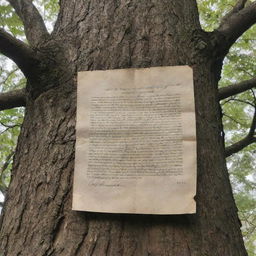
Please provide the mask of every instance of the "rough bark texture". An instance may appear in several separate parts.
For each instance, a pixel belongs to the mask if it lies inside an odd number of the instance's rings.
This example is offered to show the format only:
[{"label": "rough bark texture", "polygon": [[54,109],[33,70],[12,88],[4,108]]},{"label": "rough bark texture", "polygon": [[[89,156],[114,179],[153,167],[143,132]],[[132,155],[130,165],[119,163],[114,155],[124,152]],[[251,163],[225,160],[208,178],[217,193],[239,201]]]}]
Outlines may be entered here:
[{"label": "rough bark texture", "polygon": [[[2,217],[0,242],[3,256],[26,256],[30,255],[47,256],[53,255],[64,256],[214,256],[243,256],[247,255],[243,244],[238,217],[232,194],[225,162],[221,122],[218,100],[217,83],[221,56],[217,56],[211,40],[212,36],[200,30],[195,0],[142,0],[138,1],[126,0],[78,0],[74,1],[62,0],[60,13],[51,39],[38,49],[44,56],[40,71],[31,78],[27,87],[28,98],[25,117],[14,161],[12,179]],[[198,164],[197,215],[163,216],[102,214],[71,211],[72,182],[74,163],[76,98],[76,71],[81,70],[110,69],[120,68],[180,65],[191,65],[194,70],[198,150]]]}]

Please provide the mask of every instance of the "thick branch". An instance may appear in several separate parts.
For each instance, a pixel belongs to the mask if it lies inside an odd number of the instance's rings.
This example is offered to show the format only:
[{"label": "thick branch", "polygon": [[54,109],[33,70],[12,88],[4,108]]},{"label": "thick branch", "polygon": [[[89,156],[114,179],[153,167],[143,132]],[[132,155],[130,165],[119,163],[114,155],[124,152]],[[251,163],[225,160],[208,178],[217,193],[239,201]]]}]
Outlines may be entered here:
[{"label": "thick branch", "polygon": [[4,93],[0,94],[0,111],[7,109],[9,109],[17,107],[25,106],[26,105],[25,90],[23,89],[19,89],[21,90],[17,90]]},{"label": "thick branch", "polygon": [[252,137],[251,138],[245,137],[245,138],[234,144],[226,148],[225,152],[225,156],[228,157],[240,151],[251,144],[256,142],[256,138]]},{"label": "thick branch", "polygon": [[218,29],[216,30],[220,32],[220,33],[224,35],[227,41],[226,42],[225,48],[229,49],[236,40],[247,30],[253,25],[256,23],[256,2],[252,2],[252,3],[245,7],[244,6],[246,1],[239,1],[238,3],[229,14],[225,16]]},{"label": "thick branch", "polygon": [[222,26],[230,17],[244,8],[247,1],[248,0],[238,0],[234,7],[222,18],[220,26]]},{"label": "thick branch", "polygon": [[30,45],[35,46],[39,44],[44,42],[49,36],[49,34],[42,18],[36,7],[33,5],[32,0],[7,0],[13,7],[18,15],[21,19],[24,25],[26,37]]},{"label": "thick branch", "polygon": [[250,129],[248,135],[243,139],[226,148],[225,152],[225,156],[227,157],[233,154],[238,152],[247,146],[251,144],[256,142],[255,132],[256,126],[256,108],[254,114],[254,115]]},{"label": "thick branch", "polygon": [[252,78],[254,79],[247,80],[240,83],[235,84],[222,88],[219,89],[219,100],[222,100],[229,97],[243,92],[250,89],[255,88],[256,88],[256,78]]},{"label": "thick branch", "polygon": [[21,41],[15,38],[11,35],[2,29],[0,27],[0,53],[4,54],[4,55],[13,60],[24,73],[25,75],[29,73],[29,70],[31,73],[31,65],[34,63],[35,59],[35,55],[33,50],[27,45]]}]

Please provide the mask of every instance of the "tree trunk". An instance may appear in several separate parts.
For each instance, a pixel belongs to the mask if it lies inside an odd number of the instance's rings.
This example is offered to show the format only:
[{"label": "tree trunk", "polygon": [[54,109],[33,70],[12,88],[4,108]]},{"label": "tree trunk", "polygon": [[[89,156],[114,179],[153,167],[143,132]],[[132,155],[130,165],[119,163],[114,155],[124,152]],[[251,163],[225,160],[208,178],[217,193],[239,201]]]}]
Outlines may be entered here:
[{"label": "tree trunk", "polygon": [[[31,74],[27,87],[28,97],[25,118],[19,139],[12,172],[12,179],[8,193],[1,222],[1,248],[4,256],[29,255],[48,256],[52,255],[65,256],[150,256],[247,256],[243,243],[237,211],[233,198],[225,162],[220,111],[218,100],[217,82],[219,77],[221,57],[216,52],[211,39],[213,35],[201,31],[195,0],[178,0],[174,1],[160,0],[93,0],[61,0],[61,10],[52,37],[37,47],[42,55],[42,63],[37,73]],[[89,70],[167,66],[171,65],[190,65],[194,71],[197,128],[198,180],[196,200],[197,204],[197,214],[193,215],[162,216],[88,213],[71,211],[72,184],[74,161],[76,99],[76,71]]]}]

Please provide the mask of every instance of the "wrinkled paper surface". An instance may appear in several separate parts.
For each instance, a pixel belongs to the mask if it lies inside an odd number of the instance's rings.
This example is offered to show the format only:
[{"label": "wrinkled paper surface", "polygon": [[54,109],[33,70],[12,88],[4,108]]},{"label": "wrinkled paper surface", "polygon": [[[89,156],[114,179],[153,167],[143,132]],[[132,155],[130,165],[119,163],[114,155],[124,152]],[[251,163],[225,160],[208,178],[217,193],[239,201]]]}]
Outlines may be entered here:
[{"label": "wrinkled paper surface", "polygon": [[114,213],[155,214],[187,214],[196,212],[196,204],[194,198],[196,191],[196,137],[193,80],[193,73],[191,68],[187,66],[176,66],[172,67],[157,67],[141,69],[129,69],[79,72],[78,77],[77,117],[76,132],[76,150],[74,184],[73,191],[73,210]]}]

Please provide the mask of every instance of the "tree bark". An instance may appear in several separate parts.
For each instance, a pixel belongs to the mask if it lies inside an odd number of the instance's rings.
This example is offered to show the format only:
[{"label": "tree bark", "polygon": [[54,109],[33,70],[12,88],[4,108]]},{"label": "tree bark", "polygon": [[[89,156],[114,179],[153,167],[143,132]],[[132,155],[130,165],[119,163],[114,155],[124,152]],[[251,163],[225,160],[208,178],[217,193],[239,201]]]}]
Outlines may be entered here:
[{"label": "tree bark", "polygon": [[[52,36],[39,50],[46,56],[41,60],[46,65],[28,82],[26,112],[13,164],[12,178],[2,216],[0,244],[4,256],[28,255],[53,256],[145,256],[243,256],[247,255],[243,243],[237,211],[233,198],[226,166],[218,98],[217,80],[220,71],[219,56],[215,56],[216,50],[210,40],[211,35],[201,31],[195,0],[168,1],[164,0],[110,0],[78,1],[62,0],[59,16]],[[74,162],[76,98],[76,71],[85,70],[150,67],[154,66],[187,65],[193,66],[196,105],[198,170],[197,201],[197,213],[193,215],[161,216],[89,213],[71,211],[72,185]]]}]

